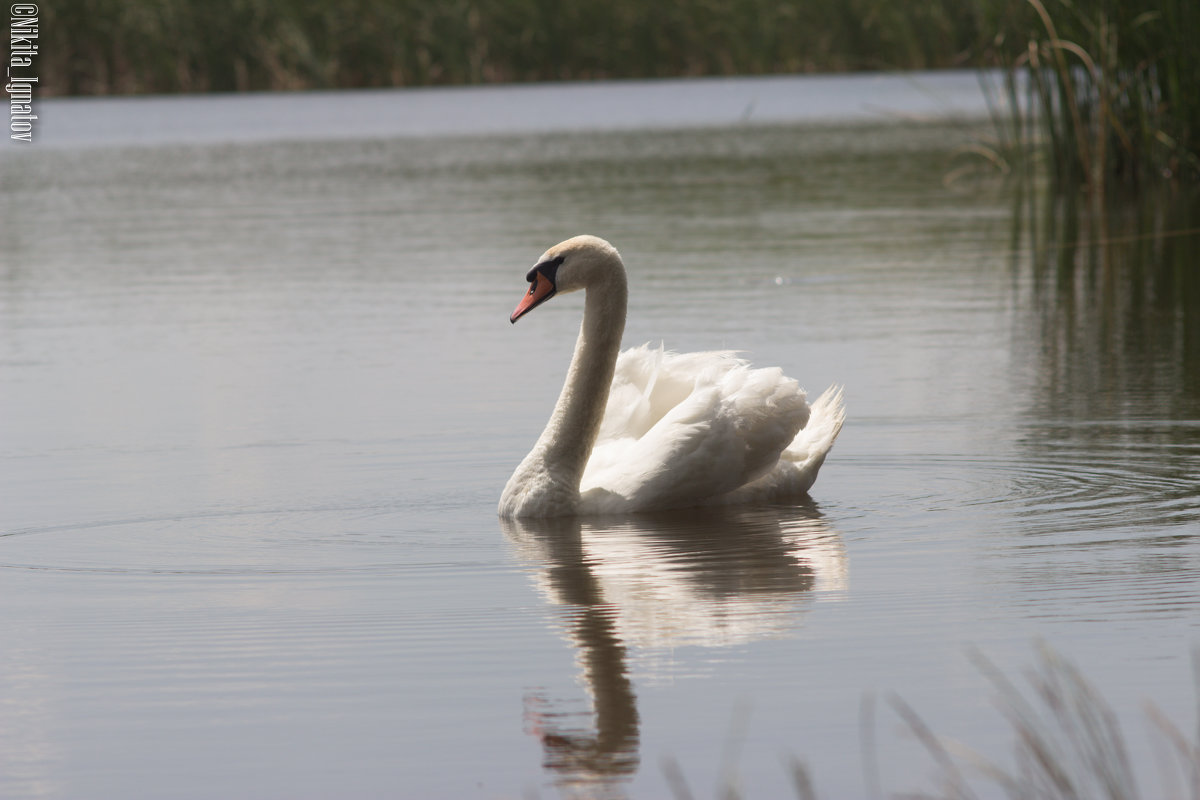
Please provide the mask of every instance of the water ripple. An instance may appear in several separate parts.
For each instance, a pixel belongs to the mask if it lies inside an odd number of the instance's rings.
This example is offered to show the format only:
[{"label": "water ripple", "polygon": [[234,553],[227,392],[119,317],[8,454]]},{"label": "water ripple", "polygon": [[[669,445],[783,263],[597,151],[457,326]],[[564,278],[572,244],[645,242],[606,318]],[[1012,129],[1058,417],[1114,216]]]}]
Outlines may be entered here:
[{"label": "water ripple", "polygon": [[886,494],[876,495],[875,504],[887,503],[877,511],[890,516],[945,512],[990,512],[987,518],[991,524],[1020,533],[1044,533],[1099,530],[1118,527],[1183,526],[1200,522],[1200,450],[1189,448],[1060,445],[1040,448],[1037,453],[986,457],[942,454],[929,456],[910,455],[860,461],[855,467],[886,475],[877,478],[879,485],[887,487]]},{"label": "water ripple", "polygon": [[[324,507],[201,512],[185,515],[134,517],[20,529],[0,534],[0,570],[131,575],[200,575],[215,576],[324,575],[354,573],[385,573],[435,569],[447,574],[459,569],[482,570],[490,565],[479,563],[478,554],[464,551],[457,539],[433,528],[423,533],[405,529],[397,509],[350,507]],[[418,561],[405,560],[418,547],[423,557]]]}]

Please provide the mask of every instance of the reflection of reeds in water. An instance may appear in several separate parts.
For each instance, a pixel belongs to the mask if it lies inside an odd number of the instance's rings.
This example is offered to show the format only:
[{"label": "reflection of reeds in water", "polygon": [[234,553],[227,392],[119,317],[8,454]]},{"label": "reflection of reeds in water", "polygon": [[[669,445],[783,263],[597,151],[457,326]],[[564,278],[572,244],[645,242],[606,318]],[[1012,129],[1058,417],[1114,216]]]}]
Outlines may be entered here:
[{"label": "reflection of reeds in water", "polygon": [[1013,274],[1020,274],[1019,262],[1028,258],[1029,280],[1021,282],[1027,295],[1017,298],[1027,311],[1017,335],[1029,343],[1027,362],[1037,371],[1033,376],[1038,415],[1044,418],[1185,420],[1200,417],[1200,273],[1194,257],[1200,237],[1200,193],[1193,188],[1161,185],[1135,195],[1112,193],[1099,208],[1079,203],[1076,192],[1026,192],[1013,210]]},{"label": "reflection of reeds in water", "polygon": [[[1062,533],[1074,530],[1073,543],[1092,537],[1083,533],[1118,526],[1194,524],[1198,518],[1195,500],[1200,467],[1194,456],[1200,437],[1195,421],[1200,418],[1200,273],[1194,255],[1200,242],[1200,189],[1160,183],[1136,193],[1110,192],[1101,203],[1088,202],[1079,192],[1025,187],[1014,203],[1010,254],[1014,301],[1012,365],[1025,396],[1019,445],[1031,492],[1018,516],[1027,534],[1049,531],[1040,518]],[[1047,479],[1037,475],[1042,466],[1054,473]],[[1037,517],[1049,507],[1056,513]]]}]

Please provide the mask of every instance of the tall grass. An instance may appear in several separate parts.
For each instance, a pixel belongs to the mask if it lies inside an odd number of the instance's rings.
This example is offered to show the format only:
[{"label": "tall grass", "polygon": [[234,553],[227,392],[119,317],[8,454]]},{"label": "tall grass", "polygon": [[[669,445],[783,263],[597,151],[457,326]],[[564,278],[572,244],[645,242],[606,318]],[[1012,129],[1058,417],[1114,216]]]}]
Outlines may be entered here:
[{"label": "tall grass", "polygon": [[[1160,791],[1148,794],[1135,771],[1121,722],[1106,699],[1075,665],[1049,646],[1041,644],[1036,664],[1017,682],[979,652],[972,652],[972,659],[994,688],[996,709],[1005,719],[1013,741],[1010,753],[1001,758],[976,752],[964,743],[939,736],[915,710],[897,696],[890,697],[890,707],[933,762],[932,789],[909,793],[883,793],[877,773],[864,773],[867,796],[910,798],[914,800],[977,800],[982,797],[1005,797],[1011,800],[1137,800],[1151,797],[1178,800],[1200,800],[1200,732],[1194,739],[1152,703],[1145,706],[1160,779]],[[821,796],[802,761],[789,757],[782,766],[792,779],[792,789],[799,800],[815,800]],[[675,800],[689,800],[696,797],[675,760],[662,762],[664,777]],[[735,780],[725,778],[717,796],[731,800],[744,798]],[[868,695],[862,724],[871,732],[875,724],[874,703]],[[1200,708],[1200,651],[1194,664],[1198,712]],[[864,738],[864,759],[873,759],[874,734]]]},{"label": "tall grass", "polygon": [[1016,113],[997,124],[1007,152],[1028,157],[1044,151],[1052,178],[1061,186],[1083,185],[1102,196],[1112,181],[1135,185],[1154,178],[1200,178],[1200,46],[1200,5],[1193,0],[1120,1],[1024,0],[1010,3],[983,2],[985,29],[997,31],[986,57],[1004,68],[1006,100]]},{"label": "tall grass", "polygon": [[[1074,664],[1043,644],[1036,667],[1026,674],[1026,687],[1019,686],[978,652],[973,659],[997,691],[997,706],[1009,724],[1014,739],[1011,759],[1007,765],[936,736],[913,709],[894,698],[893,707],[936,762],[939,792],[919,795],[930,800],[974,800],[983,786],[995,786],[1013,800],[1103,800],[1134,800],[1146,797],[1133,770],[1124,733],[1111,706]],[[1172,797],[1200,800],[1200,740],[1194,741],[1154,705],[1146,706],[1159,751],[1163,785]],[[1200,661],[1195,666],[1200,680]]]}]

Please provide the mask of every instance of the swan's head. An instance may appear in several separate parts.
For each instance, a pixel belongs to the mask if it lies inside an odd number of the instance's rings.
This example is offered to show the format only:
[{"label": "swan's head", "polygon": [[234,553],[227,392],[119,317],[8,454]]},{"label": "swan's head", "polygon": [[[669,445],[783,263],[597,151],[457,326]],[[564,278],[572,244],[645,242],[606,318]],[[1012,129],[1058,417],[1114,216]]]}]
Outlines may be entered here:
[{"label": "swan's head", "polygon": [[619,272],[623,278],[624,267],[617,250],[605,240],[592,235],[580,235],[559,243],[545,252],[534,267],[525,275],[531,286],[509,318],[512,323],[556,294],[576,291],[607,279]]}]

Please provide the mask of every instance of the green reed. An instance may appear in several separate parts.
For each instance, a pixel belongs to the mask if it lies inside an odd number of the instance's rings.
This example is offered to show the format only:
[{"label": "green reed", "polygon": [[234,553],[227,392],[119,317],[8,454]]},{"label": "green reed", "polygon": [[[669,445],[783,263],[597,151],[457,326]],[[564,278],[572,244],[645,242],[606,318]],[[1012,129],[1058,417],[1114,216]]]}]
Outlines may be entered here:
[{"label": "green reed", "polygon": [[1099,197],[1113,181],[1134,185],[1162,177],[1195,179],[1200,177],[1200,50],[1195,43],[1200,32],[1200,6],[1190,0],[1119,1],[1023,0],[1008,3],[984,1],[984,28],[997,32],[985,50],[985,59],[1002,67],[1005,75],[1002,93],[1008,107],[1017,112],[998,121],[997,130],[1006,153],[1020,158],[1025,169],[1033,156],[1045,154],[1050,176],[1061,186],[1085,185]]}]

